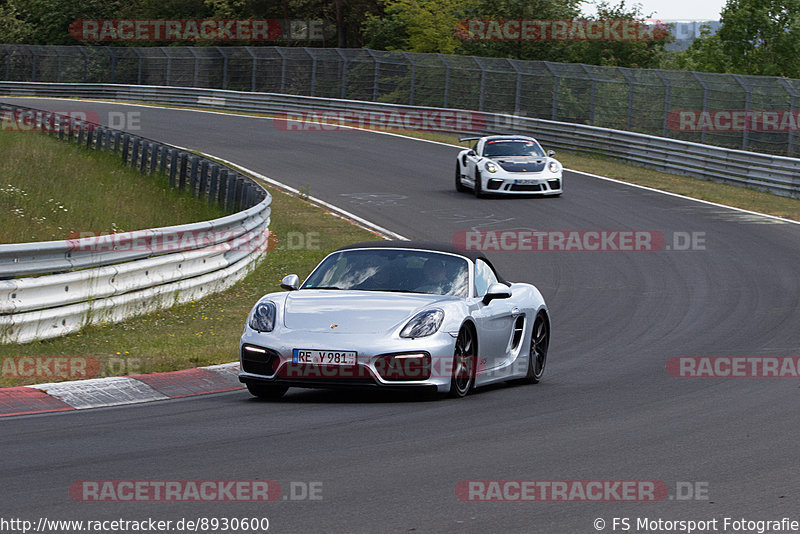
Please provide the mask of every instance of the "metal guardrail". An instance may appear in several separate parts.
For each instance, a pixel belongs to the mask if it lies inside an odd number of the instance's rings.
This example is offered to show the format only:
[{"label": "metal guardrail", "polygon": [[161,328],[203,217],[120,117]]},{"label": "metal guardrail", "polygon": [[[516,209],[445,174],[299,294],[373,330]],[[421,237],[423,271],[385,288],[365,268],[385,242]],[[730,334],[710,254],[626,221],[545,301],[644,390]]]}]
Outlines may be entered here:
[{"label": "metal guardrail", "polygon": [[[480,110],[630,131],[717,146],[796,157],[800,157],[797,123],[800,98],[800,79],[676,70],[630,68],[475,56],[373,50],[365,48],[323,48],[284,46],[79,46],[0,44],[0,79],[8,81],[102,83],[190,87],[287,94],[422,106]],[[731,114],[748,118],[746,126],[731,119]],[[681,118],[682,112],[688,112],[686,123]]]},{"label": "metal guardrail", "polygon": [[122,233],[36,243],[0,244],[0,343],[21,343],[54,337],[76,331],[90,324],[121,321],[133,316],[162,309],[225,289],[248,274],[262,257],[266,249],[271,197],[263,187],[233,170],[210,159],[185,152],[175,147],[97,125],[89,125],[58,114],[16,106],[0,105],[0,112],[29,128],[43,129],[64,140],[97,150],[107,150],[120,155],[123,163],[139,169],[141,173],[165,172],[172,186],[192,192],[195,196],[237,212],[211,221]]},{"label": "metal guardrail", "polygon": [[[182,87],[112,85],[108,84],[65,84],[22,82],[0,82],[0,93],[26,96],[73,97],[164,104],[260,113],[275,113],[299,111],[384,113],[429,112],[471,113],[473,127],[488,133],[526,133],[534,136],[551,147],[610,156],[630,163],[662,171],[764,190],[783,196],[800,197],[800,159],[725,148],[620,130],[494,113],[472,112],[458,109],[418,107],[353,100]],[[453,129],[453,133],[475,133],[475,130]]]}]

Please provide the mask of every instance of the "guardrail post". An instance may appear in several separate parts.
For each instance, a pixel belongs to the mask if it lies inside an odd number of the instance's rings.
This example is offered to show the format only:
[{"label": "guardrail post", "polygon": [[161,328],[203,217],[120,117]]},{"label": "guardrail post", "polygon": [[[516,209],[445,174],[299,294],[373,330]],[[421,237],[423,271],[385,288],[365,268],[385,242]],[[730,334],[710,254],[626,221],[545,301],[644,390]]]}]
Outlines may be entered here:
[{"label": "guardrail post", "polygon": [[229,180],[230,182],[229,171],[226,169],[222,169],[219,174],[219,187],[217,197],[217,202],[219,206],[225,208],[225,198],[227,193]]},{"label": "guardrail post", "polygon": [[122,139],[122,133],[120,132],[114,132],[113,135],[113,151],[115,154],[118,153],[121,147]]},{"label": "guardrail post", "polygon": [[180,152],[180,166],[178,180],[178,189],[182,190],[186,188],[187,174],[187,170],[188,154],[184,152]]},{"label": "guardrail post", "polygon": [[84,130],[83,123],[78,121],[74,122],[75,126],[76,130],[77,128],[76,143],[77,145],[81,146],[83,145],[84,137]]},{"label": "guardrail post", "polygon": [[147,171],[148,157],[150,156],[149,152],[150,144],[147,140],[143,140],[142,143],[141,155],[139,168],[140,174],[145,174]]},{"label": "guardrail post", "polygon": [[256,189],[252,182],[249,181],[245,183],[245,192],[246,192],[244,201],[246,207],[250,207],[256,205],[255,198]]},{"label": "guardrail post", "polygon": [[48,113],[44,113],[42,117],[43,130],[52,136],[53,134],[52,114]]},{"label": "guardrail post", "polygon": [[189,184],[190,191],[193,196],[197,196],[199,173],[199,159],[196,155],[189,158],[190,165]]},{"label": "guardrail post", "polygon": [[239,211],[242,205],[242,201],[245,179],[241,175],[237,175],[233,183],[235,187],[234,186],[233,202],[234,200],[233,209]]},{"label": "guardrail post", "polygon": [[217,202],[218,186],[219,180],[220,168],[217,164],[212,164],[211,169],[209,182],[208,197],[208,203],[211,204]]},{"label": "guardrail post", "polygon": [[126,134],[122,134],[122,160],[123,164],[127,166],[128,164],[130,152],[130,136]]},{"label": "guardrail post", "polygon": [[198,181],[198,189],[197,198],[202,199],[207,189],[209,162],[204,159],[200,165],[200,169]]},{"label": "guardrail post", "polygon": [[130,157],[130,166],[135,169],[138,165],[139,152],[141,143],[141,141],[138,136],[133,138]]},{"label": "guardrail post", "polygon": [[156,174],[157,164],[158,158],[161,151],[161,145],[155,141],[151,146],[150,157],[149,174]]},{"label": "guardrail post", "polygon": [[176,180],[180,157],[176,149],[169,149],[169,184],[171,188],[177,188],[177,180]]},{"label": "guardrail post", "polygon": [[102,147],[103,138],[105,133],[105,129],[99,126],[95,130],[94,136],[95,136],[94,145],[95,151],[101,151]]},{"label": "guardrail post", "polygon": [[232,212],[235,206],[236,192],[236,186],[239,176],[235,175],[231,176],[229,175],[227,183],[227,190],[225,196],[225,209]]},{"label": "guardrail post", "polygon": [[163,145],[160,150],[161,153],[160,158],[160,171],[166,175],[167,169],[168,158],[169,156],[170,152],[169,146]]},{"label": "guardrail post", "polygon": [[94,131],[93,125],[89,125],[86,134],[86,140],[85,147],[90,149],[93,143]]}]

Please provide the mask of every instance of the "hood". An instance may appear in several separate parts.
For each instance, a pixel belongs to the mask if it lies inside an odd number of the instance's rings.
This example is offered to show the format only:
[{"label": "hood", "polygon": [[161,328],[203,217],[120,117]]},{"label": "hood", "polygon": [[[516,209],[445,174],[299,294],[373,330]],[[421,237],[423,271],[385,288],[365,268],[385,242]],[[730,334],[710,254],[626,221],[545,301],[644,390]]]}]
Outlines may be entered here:
[{"label": "hood", "polygon": [[501,156],[491,159],[508,172],[540,172],[544,169],[547,162],[547,157],[517,156]]},{"label": "hood", "polygon": [[353,334],[362,334],[386,332],[408,319],[416,312],[421,311],[440,301],[456,298],[439,295],[410,294],[369,291],[325,290],[306,289],[289,293],[283,306],[283,320],[285,327],[293,330]]}]

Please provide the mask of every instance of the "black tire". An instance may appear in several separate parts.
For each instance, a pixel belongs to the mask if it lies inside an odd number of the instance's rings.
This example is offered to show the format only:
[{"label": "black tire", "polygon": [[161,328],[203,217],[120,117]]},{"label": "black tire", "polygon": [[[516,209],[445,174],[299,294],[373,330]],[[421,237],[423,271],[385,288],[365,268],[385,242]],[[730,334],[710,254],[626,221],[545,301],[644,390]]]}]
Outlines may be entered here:
[{"label": "black tire", "polygon": [[246,385],[250,394],[260,399],[267,400],[278,400],[287,392],[288,388],[287,386],[266,385],[262,384],[248,383]]},{"label": "black tire", "polygon": [[547,357],[550,335],[550,328],[548,319],[546,314],[542,311],[537,315],[532,328],[531,340],[527,372],[524,382],[535,384],[540,381],[544,373]]},{"label": "black tire", "polygon": [[475,175],[475,179],[473,189],[474,194],[478,198],[483,198],[485,195],[482,189],[481,184],[481,178],[480,174],[476,169]]},{"label": "black tire", "polygon": [[467,395],[474,386],[477,356],[475,336],[471,328],[464,326],[461,329],[457,337],[454,350],[453,365],[449,395],[450,397],[461,398]]},{"label": "black tire", "polygon": [[460,165],[457,161],[455,175],[455,187],[458,192],[464,192],[468,190],[461,182],[461,178]]}]

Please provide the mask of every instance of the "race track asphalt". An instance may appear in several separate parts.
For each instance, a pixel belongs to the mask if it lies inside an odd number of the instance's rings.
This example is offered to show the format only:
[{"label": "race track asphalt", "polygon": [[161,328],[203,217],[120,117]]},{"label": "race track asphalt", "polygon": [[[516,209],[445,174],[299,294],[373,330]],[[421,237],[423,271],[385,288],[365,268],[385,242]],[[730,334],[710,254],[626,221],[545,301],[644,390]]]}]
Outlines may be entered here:
[{"label": "race track asphalt", "polygon": [[[593,251],[505,252],[490,254],[506,279],[536,283],[548,302],[554,320],[546,377],[539,385],[490,387],[461,400],[423,402],[402,396],[373,393],[291,390],[281,403],[262,403],[242,391],[114,408],[10,418],[0,421],[0,513],[4,519],[153,519],[269,517],[271,532],[502,532],[591,533],[598,517],[607,522],[603,532],[614,532],[613,518],[640,518],[672,520],[718,520],[716,532],[722,532],[723,518],[800,520],[800,478],[796,467],[800,429],[798,378],[677,378],[666,372],[669,358],[692,356],[800,356],[800,226],[566,171],[563,197],[478,199],[453,190],[454,147],[359,131],[291,132],[278,129],[270,119],[96,103],[2,98],[41,109],[93,109],[103,116],[110,110],[140,111],[141,135],[219,156],[296,188],[308,184],[313,195],[408,238],[450,242],[454,234],[466,230],[534,229],[544,231],[650,231],[665,236],[665,248],[648,252]],[[70,497],[69,486],[81,480],[255,480],[277,480],[284,492],[276,502],[81,502]],[[462,502],[455,493],[459,482],[472,480],[601,481],[662,481],[670,494],[659,502]],[[293,500],[290,493],[313,481],[322,483],[320,500]],[[696,250],[673,250],[687,234],[701,239]],[[700,499],[685,499],[687,486],[704,491]]]}]

